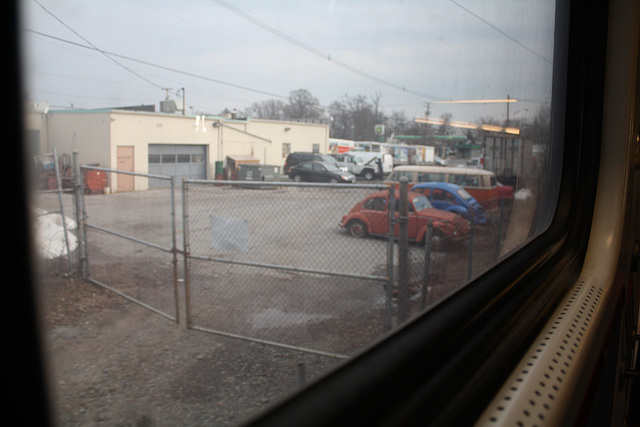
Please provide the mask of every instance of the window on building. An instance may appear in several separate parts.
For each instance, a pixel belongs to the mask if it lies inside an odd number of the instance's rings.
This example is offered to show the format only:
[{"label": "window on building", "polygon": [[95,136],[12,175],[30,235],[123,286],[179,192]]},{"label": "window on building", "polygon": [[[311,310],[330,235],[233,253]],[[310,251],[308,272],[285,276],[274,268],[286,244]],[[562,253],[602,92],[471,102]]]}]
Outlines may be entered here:
[{"label": "window on building", "polygon": [[176,155],[174,154],[163,154],[161,159],[162,161],[162,163],[176,163]]}]

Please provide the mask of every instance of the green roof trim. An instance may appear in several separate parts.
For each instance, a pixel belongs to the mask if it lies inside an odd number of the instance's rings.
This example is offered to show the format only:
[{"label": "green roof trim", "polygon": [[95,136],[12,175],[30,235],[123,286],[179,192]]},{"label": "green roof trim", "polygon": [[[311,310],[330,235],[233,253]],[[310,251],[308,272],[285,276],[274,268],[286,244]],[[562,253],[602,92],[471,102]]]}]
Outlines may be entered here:
[{"label": "green roof trim", "polygon": [[435,135],[427,137],[428,136],[412,135],[395,135],[392,139],[409,140],[422,140],[426,139],[435,140],[447,140],[466,141],[467,137],[463,136],[443,135]]},{"label": "green roof trim", "polygon": [[475,144],[460,144],[456,145],[452,148],[459,149],[482,149],[483,147],[479,145]]},{"label": "green roof trim", "polygon": [[443,135],[436,135],[431,137],[431,139],[444,140],[467,141],[467,137],[463,136]]}]

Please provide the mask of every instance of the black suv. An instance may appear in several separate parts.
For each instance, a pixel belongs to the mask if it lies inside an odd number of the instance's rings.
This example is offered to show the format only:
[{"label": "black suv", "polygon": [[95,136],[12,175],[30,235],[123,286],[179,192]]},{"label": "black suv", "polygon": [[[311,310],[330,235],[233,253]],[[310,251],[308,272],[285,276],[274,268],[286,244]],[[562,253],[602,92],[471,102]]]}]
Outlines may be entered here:
[{"label": "black suv", "polygon": [[312,161],[317,161],[329,163],[334,164],[341,170],[347,172],[348,168],[345,163],[338,162],[332,157],[328,155],[318,153],[304,152],[294,152],[290,153],[285,161],[284,168],[284,174],[288,174],[291,167],[298,165],[296,164]]}]

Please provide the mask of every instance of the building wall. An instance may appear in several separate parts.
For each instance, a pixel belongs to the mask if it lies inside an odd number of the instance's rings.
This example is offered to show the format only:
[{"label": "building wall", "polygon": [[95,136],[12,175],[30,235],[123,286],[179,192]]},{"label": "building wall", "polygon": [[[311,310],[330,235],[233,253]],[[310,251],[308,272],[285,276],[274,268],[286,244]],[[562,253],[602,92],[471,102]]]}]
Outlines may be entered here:
[{"label": "building wall", "polygon": [[[27,132],[31,131],[35,131],[37,135],[37,142],[33,141],[36,146],[32,147],[27,147],[30,153],[32,151],[35,152],[29,154],[37,154],[35,153],[43,154],[51,151],[47,145],[48,136],[47,138],[47,113],[40,111],[29,111],[24,115],[25,119],[25,129]],[[27,142],[31,144],[31,141]]]},{"label": "building wall", "polygon": [[[328,153],[329,125],[252,119],[246,120],[222,119],[218,117],[190,116],[119,110],[95,110],[91,111],[50,111],[45,120],[34,117],[30,126],[47,128],[41,134],[46,140],[46,152],[56,147],[60,155],[78,150],[80,164],[97,164],[105,168],[118,169],[118,147],[134,147],[134,172],[148,173],[149,144],[188,145],[204,145],[207,149],[206,179],[215,179],[215,162],[220,161],[226,164],[227,156],[241,155],[256,157],[261,164],[283,166],[287,152],[283,152],[283,144],[288,144],[289,152],[300,151],[313,151],[315,145],[321,153]],[[135,190],[147,189],[144,181],[136,178]],[[117,191],[117,183],[110,183],[112,191]]]},{"label": "building wall", "polygon": [[[118,146],[134,146],[134,172],[145,173],[149,172],[148,166],[149,144],[186,145],[203,145],[207,147],[208,158],[206,167],[208,180],[213,178],[216,148],[218,143],[217,134],[209,122],[204,127],[201,119],[196,123],[195,117],[164,114],[121,111],[112,111],[113,118],[111,132],[110,161],[112,165],[117,165]],[[145,189],[146,182],[142,179],[137,179],[135,189]]]},{"label": "building wall", "polygon": [[319,153],[329,154],[329,125],[321,124],[263,120],[257,119],[251,119],[247,121],[225,121],[222,130],[222,160],[224,161],[226,156],[239,155],[250,155],[258,159],[263,164],[283,166],[286,156],[283,150],[283,144],[290,144],[290,152],[301,151],[311,152],[315,143],[319,148]]},{"label": "building wall", "polygon": [[59,155],[66,154],[72,155],[73,151],[78,151],[80,164],[98,164],[102,167],[108,168],[112,167],[110,152],[110,138],[111,116],[109,111],[101,112],[49,112],[47,119],[47,151],[51,151],[55,146]]}]

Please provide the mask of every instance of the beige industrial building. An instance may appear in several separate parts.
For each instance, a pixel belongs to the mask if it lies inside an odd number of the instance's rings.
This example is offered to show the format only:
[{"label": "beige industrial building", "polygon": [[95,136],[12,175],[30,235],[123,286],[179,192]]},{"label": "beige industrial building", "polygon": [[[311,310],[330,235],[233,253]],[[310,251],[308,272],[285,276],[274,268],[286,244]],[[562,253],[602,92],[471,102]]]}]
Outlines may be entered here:
[{"label": "beige industrial building", "polygon": [[[194,116],[119,109],[81,110],[65,110],[47,111],[45,107],[28,111],[26,127],[29,150],[34,154],[51,152],[54,146],[60,156],[78,151],[80,164],[90,164],[112,169],[198,179],[215,179],[218,168],[246,162],[282,167],[288,153],[296,151],[329,153],[329,128],[328,124],[263,120],[259,119],[229,119],[216,116]],[[145,184],[136,180],[134,186],[121,184],[119,189],[117,181],[110,183],[111,191],[145,190]]]}]

